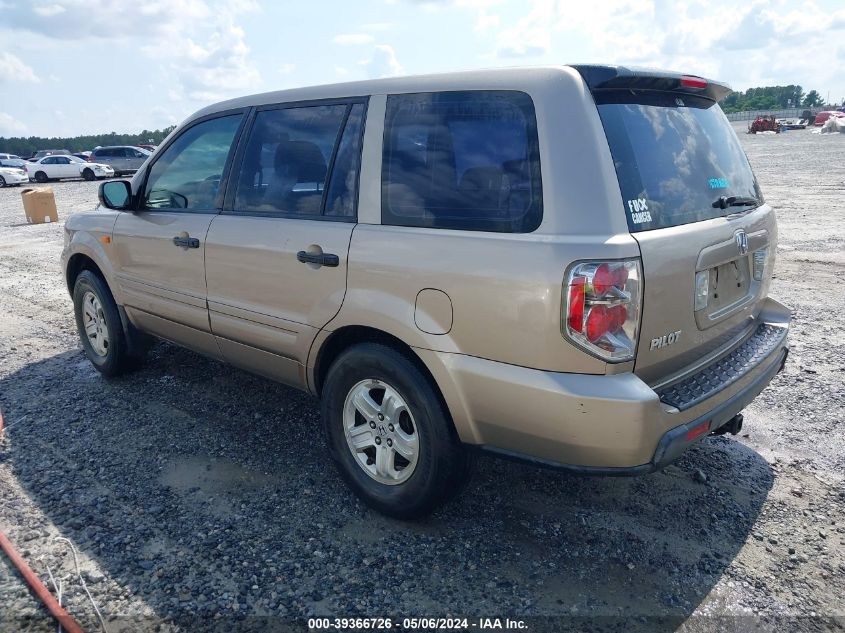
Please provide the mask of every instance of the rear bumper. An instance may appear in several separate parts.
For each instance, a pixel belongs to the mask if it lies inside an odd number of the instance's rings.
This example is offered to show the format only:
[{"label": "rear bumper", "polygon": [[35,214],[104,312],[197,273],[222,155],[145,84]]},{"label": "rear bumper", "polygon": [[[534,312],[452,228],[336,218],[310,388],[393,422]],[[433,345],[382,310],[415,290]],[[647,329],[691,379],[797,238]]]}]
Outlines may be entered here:
[{"label": "rear bumper", "polygon": [[[459,433],[465,443],[500,456],[588,474],[617,475],[637,475],[657,470],[676,460],[692,444],[729,422],[767,386],[783,367],[788,353],[789,310],[769,299],[755,327],[773,329],[761,343],[753,333],[699,372],[657,392],[632,373],[612,375],[586,375],[545,372],[461,355],[430,352],[421,354],[441,386]],[[712,388],[714,376],[723,381]]]}]

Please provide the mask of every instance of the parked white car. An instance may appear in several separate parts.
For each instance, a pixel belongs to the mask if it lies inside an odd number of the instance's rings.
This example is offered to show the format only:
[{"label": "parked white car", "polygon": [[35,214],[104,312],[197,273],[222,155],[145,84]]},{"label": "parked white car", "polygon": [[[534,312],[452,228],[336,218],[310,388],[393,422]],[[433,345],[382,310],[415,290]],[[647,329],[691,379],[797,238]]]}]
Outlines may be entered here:
[{"label": "parked white car", "polygon": [[113,177],[115,173],[112,167],[104,164],[87,162],[71,155],[52,155],[41,158],[27,165],[26,169],[30,180],[42,183],[52,179],[75,178],[81,177],[86,180],[90,180]]},{"label": "parked white car", "polygon": [[22,169],[14,167],[0,166],[0,188],[7,186],[14,186],[28,183],[29,179],[27,173]]}]

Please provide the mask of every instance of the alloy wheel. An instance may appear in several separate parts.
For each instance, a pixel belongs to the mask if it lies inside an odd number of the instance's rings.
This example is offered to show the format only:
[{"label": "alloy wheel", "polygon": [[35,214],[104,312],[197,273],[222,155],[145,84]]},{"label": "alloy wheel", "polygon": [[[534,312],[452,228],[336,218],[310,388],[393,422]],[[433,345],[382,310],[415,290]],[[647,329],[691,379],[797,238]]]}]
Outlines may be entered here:
[{"label": "alloy wheel", "polygon": [[382,380],[368,379],[358,382],[349,392],[345,400],[343,414],[344,431],[348,446],[357,464],[371,477],[382,484],[395,485],[405,482],[413,473],[418,461],[420,450],[420,439],[418,430],[408,404],[396,390]]},{"label": "alloy wheel", "polygon": [[98,297],[92,291],[86,291],[83,297],[82,306],[83,325],[85,333],[92,348],[95,353],[100,356],[107,356],[109,345],[109,333],[105,317],[101,303]]}]

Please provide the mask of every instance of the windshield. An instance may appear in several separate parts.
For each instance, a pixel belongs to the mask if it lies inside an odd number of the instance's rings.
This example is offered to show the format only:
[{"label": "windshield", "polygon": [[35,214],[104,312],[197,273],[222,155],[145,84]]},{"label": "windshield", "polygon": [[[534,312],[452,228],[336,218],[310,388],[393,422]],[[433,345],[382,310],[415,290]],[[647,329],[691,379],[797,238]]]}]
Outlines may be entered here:
[{"label": "windshield", "polygon": [[595,94],[599,112],[606,133],[622,193],[622,204],[631,232],[674,226],[723,216],[757,207],[763,200],[754,175],[734,131],[718,105],[711,100],[684,94],[628,91],[624,93],[611,92]]}]

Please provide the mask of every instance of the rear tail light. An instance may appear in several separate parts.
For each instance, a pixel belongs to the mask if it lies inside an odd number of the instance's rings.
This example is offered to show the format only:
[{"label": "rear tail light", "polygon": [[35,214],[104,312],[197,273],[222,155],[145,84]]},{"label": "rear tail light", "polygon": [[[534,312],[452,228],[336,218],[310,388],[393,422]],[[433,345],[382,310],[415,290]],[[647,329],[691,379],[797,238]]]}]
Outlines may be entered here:
[{"label": "rear tail light", "polygon": [[622,362],[633,359],[636,351],[640,310],[642,297],[641,270],[638,259],[620,261],[584,262],[574,265],[569,272],[565,281],[562,329],[566,337],[588,352],[611,362]]},{"label": "rear tail light", "polygon": [[94,162],[95,160],[93,156],[88,156],[86,160],[88,162]]}]

